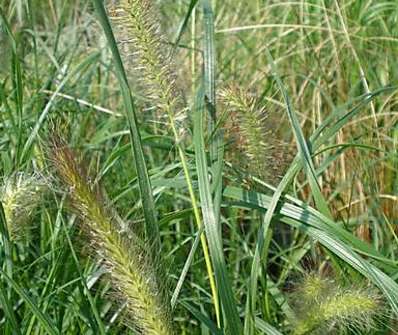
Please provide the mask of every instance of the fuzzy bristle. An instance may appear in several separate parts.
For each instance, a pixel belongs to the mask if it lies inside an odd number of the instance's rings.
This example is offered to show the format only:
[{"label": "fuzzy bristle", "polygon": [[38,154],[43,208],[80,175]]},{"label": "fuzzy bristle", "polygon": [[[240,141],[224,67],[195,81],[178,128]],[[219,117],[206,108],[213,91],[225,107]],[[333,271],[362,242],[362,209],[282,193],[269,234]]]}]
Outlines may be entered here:
[{"label": "fuzzy bristle", "polygon": [[176,86],[175,73],[172,68],[172,63],[169,50],[160,31],[159,21],[156,17],[151,1],[145,0],[117,0],[108,6],[108,12],[115,28],[116,38],[120,46],[121,52],[125,59],[127,65],[126,69],[128,74],[135,75],[143,91],[143,95],[147,98],[151,105],[156,107],[160,111],[160,115],[170,119],[175,123],[180,135],[183,131],[183,123],[185,118],[181,95]]},{"label": "fuzzy bristle", "polygon": [[36,175],[28,175],[24,173],[18,173],[6,178],[5,179],[0,190],[0,200],[3,206],[7,226],[10,237],[14,240],[19,239],[23,239],[28,236],[31,221],[30,218],[34,210],[38,205],[45,187],[45,183],[43,178]]},{"label": "fuzzy bristle", "polygon": [[294,304],[297,309],[297,321],[294,329],[293,334],[297,335],[312,334],[343,334],[351,330],[360,332],[376,328],[378,319],[383,316],[382,307],[382,301],[379,295],[375,289],[370,287],[349,285],[347,286],[340,286],[335,281],[315,275],[308,275],[295,293],[295,300]]},{"label": "fuzzy bristle", "polygon": [[117,215],[110,207],[105,205],[98,186],[90,185],[82,169],[76,161],[73,153],[59,137],[54,136],[52,146],[52,158],[60,179],[69,189],[72,204],[76,214],[80,217],[82,228],[91,244],[91,249],[109,272],[116,293],[115,297],[125,302],[129,317],[133,326],[142,334],[165,335],[173,334],[168,304],[165,301],[163,291],[159,283],[158,272],[151,257],[144,244],[133,232],[126,232],[119,221]]},{"label": "fuzzy bristle", "polygon": [[[252,174],[267,182],[274,182],[280,178],[290,158],[284,143],[278,139],[269,122],[268,114],[264,107],[260,106],[256,99],[243,90],[237,87],[230,87],[222,90],[221,97],[228,112],[231,116],[232,124],[228,128],[233,142],[241,153],[245,156],[248,162],[248,166],[241,166]],[[234,154],[237,152],[234,147]],[[243,160],[239,159],[240,163]]]},{"label": "fuzzy bristle", "polygon": [[334,284],[332,280],[327,278],[323,278],[316,274],[307,274],[299,290],[300,294],[301,294],[300,299],[301,297],[303,303],[310,304],[321,301],[322,297],[329,293]]}]

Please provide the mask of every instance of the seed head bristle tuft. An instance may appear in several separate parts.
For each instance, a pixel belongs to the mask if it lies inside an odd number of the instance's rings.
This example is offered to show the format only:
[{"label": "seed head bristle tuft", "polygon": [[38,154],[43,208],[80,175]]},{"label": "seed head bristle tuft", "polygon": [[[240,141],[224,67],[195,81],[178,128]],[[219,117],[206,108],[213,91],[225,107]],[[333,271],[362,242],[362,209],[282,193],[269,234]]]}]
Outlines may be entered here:
[{"label": "seed head bristle tuft", "polygon": [[[221,96],[222,100],[228,112],[231,116],[231,122],[228,126],[230,137],[235,145],[233,149],[234,157],[237,152],[244,156],[249,165],[241,168],[247,169],[253,175],[267,182],[274,182],[278,180],[283,173],[287,162],[290,160],[291,156],[286,149],[287,145],[283,141],[279,140],[274,131],[268,114],[265,107],[261,106],[255,97],[251,96],[244,90],[235,86],[232,86],[221,91]],[[239,162],[243,161],[238,157]]]},{"label": "seed head bristle tuft", "polygon": [[184,131],[185,111],[183,107],[181,94],[177,88],[175,71],[173,71],[171,56],[166,42],[160,31],[159,21],[156,17],[152,2],[147,0],[115,0],[108,7],[108,12],[115,29],[115,35],[120,47],[121,53],[126,61],[128,74],[134,74],[142,88],[143,93],[151,105],[157,107],[158,113],[160,117],[165,117],[174,121],[178,136],[181,137]]},{"label": "seed head bristle tuft", "polygon": [[3,206],[5,216],[8,230],[11,239],[14,240],[24,239],[29,236],[29,231],[31,227],[31,216],[34,210],[39,204],[46,185],[44,178],[36,174],[29,175],[24,173],[16,173],[4,179],[3,184],[0,190],[0,200]]},{"label": "seed head bristle tuft", "polygon": [[54,135],[52,142],[52,159],[61,181],[68,187],[73,208],[80,219],[82,228],[91,244],[91,249],[107,270],[111,278],[116,293],[114,297],[124,302],[132,324],[142,334],[165,335],[173,334],[169,308],[161,288],[158,270],[143,241],[133,232],[126,232],[126,226],[122,224],[114,210],[104,204],[103,198],[96,185],[90,185],[82,169],[76,161],[73,153],[67,146],[63,140]]},{"label": "seed head bristle tuft", "polygon": [[300,287],[295,291],[293,304],[297,311],[297,321],[294,327],[293,334],[297,335],[312,334],[344,334],[348,331],[355,331],[361,333],[368,330],[377,328],[377,323],[380,318],[384,316],[382,299],[378,293],[373,287],[349,285],[341,286],[336,281],[314,274],[306,276]]}]

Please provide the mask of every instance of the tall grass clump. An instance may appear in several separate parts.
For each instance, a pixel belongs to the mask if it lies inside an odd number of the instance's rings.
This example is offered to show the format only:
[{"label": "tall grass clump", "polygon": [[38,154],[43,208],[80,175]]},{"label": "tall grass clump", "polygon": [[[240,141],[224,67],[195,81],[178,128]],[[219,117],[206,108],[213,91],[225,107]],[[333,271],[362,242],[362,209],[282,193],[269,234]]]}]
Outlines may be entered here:
[{"label": "tall grass clump", "polygon": [[[0,335],[180,334],[205,335],[307,334],[390,335],[398,330],[398,84],[398,8],[395,0],[339,1],[211,0],[54,0],[44,1],[0,0]],[[51,158],[46,160],[54,122],[68,133],[67,144],[54,135]],[[294,273],[306,273],[308,268],[315,273],[300,280]],[[53,180],[52,192],[45,191]],[[70,148],[76,148],[78,159]]]},{"label": "tall grass clump", "polygon": [[[193,209],[195,221],[199,229],[203,225],[196,196],[193,187],[193,181],[190,173],[184,145],[186,110],[182,93],[178,88],[176,82],[176,74],[172,62],[170,51],[160,30],[159,19],[156,15],[152,2],[148,0],[115,0],[108,7],[108,13],[116,33],[116,39],[126,62],[126,71],[129,76],[138,78],[141,94],[145,96],[149,105],[156,108],[158,117],[167,119],[171,129],[183,171]],[[218,324],[220,320],[220,314],[217,289],[213,274],[213,269],[205,236],[201,234],[201,243],[212,293],[212,297]]]},{"label": "tall grass clump", "polygon": [[44,179],[37,174],[28,174],[20,172],[5,178],[0,189],[0,200],[3,206],[8,232],[12,240],[24,239],[29,236],[32,226],[32,216],[36,207],[40,204],[45,187]]},{"label": "tall grass clump", "polygon": [[108,271],[112,281],[115,292],[115,297],[125,303],[129,318],[126,323],[131,323],[140,332],[144,334],[169,335],[173,333],[168,304],[165,299],[163,286],[165,279],[159,277],[158,269],[148,251],[144,242],[133,232],[126,228],[112,208],[106,205],[102,194],[97,185],[90,184],[85,173],[76,161],[72,152],[59,137],[54,136],[52,142],[52,158],[54,165],[61,180],[69,190],[71,200],[74,210],[81,220],[81,228],[85,233],[91,249]]},{"label": "tall grass clump", "polygon": [[363,334],[377,329],[377,323],[385,316],[383,302],[380,296],[374,288],[368,286],[348,285],[341,284],[330,278],[324,278],[315,274],[308,274],[293,295],[294,297],[293,303],[297,310],[297,320],[293,332],[294,335],[314,334],[345,334],[352,331]]}]

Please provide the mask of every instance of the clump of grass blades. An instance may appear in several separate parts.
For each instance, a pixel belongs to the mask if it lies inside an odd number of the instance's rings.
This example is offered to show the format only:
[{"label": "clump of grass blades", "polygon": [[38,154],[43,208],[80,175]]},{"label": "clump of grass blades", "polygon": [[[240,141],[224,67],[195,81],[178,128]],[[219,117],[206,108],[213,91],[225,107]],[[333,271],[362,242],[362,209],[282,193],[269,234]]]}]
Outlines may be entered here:
[{"label": "clump of grass blades", "polygon": [[[176,88],[175,73],[172,68],[171,56],[166,50],[166,44],[160,30],[158,20],[154,14],[154,10],[150,0],[115,0],[107,9],[116,29],[116,41],[123,46],[122,51],[125,57],[134,66],[126,68],[128,73],[136,72],[136,77],[140,78],[144,93],[153,105],[167,117],[174,138],[188,188],[196,223],[199,229],[202,224],[197,202],[193,187],[193,182],[189,170],[183,142],[185,130],[184,124],[185,118],[183,99],[181,92]],[[218,324],[220,319],[218,296],[205,235],[201,235],[201,241],[211,288]]]},{"label": "clump of grass blades", "polygon": [[132,326],[143,334],[164,335],[173,334],[170,312],[165,297],[165,293],[160,284],[159,271],[141,239],[133,232],[129,230],[114,211],[104,203],[104,196],[97,186],[90,185],[83,169],[77,163],[72,152],[59,137],[54,136],[52,140],[52,158],[60,179],[69,188],[72,205],[75,211],[82,221],[82,228],[91,244],[91,248],[109,272],[117,298],[125,302],[128,314],[132,319]]},{"label": "clump of grass blades", "polygon": [[[247,170],[252,174],[267,182],[275,182],[282,176],[288,160],[287,150],[283,150],[284,146],[283,142],[278,139],[275,133],[272,129],[272,123],[264,106],[261,106],[255,97],[250,95],[244,90],[235,86],[225,88],[221,93],[221,96],[227,111],[232,117],[227,129],[233,145],[233,159],[238,161],[238,165]],[[242,160],[241,157],[237,157],[236,152],[241,153],[246,159]],[[242,161],[248,161],[247,166],[242,166]]]},{"label": "clump of grass blades", "polygon": [[17,173],[5,178],[0,190],[0,200],[3,206],[8,232],[11,239],[14,240],[24,239],[28,237],[31,226],[31,217],[35,208],[39,205],[41,197],[45,187],[45,183],[42,177],[36,174],[29,175],[21,172],[22,173]]},{"label": "clump of grass blades", "polygon": [[315,274],[311,274],[306,276],[301,285],[294,294],[294,302],[298,311],[298,317],[293,334],[297,335],[312,334],[325,334],[336,333],[341,334],[352,331],[363,333],[376,328],[377,322],[383,315],[383,304],[380,296],[374,288],[370,287],[349,285],[345,286],[340,285],[330,278],[324,278]]}]

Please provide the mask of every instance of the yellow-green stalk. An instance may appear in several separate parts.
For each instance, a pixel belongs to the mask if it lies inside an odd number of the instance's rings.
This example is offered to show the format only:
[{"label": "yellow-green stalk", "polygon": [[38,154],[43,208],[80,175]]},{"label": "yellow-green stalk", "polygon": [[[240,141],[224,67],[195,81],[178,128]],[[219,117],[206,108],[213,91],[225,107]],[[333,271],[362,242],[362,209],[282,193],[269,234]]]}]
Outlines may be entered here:
[{"label": "yellow-green stalk", "polygon": [[[183,125],[185,120],[185,110],[182,97],[176,86],[175,73],[172,68],[172,64],[166,44],[160,31],[160,27],[150,0],[113,0],[108,7],[108,11],[116,31],[116,37],[125,59],[131,66],[127,67],[127,73],[135,75],[141,85],[143,93],[152,105],[156,107],[167,119],[173,134],[187,184],[195,219],[199,229],[202,225],[201,217],[192,182],[182,141],[185,130]],[[206,239],[202,233],[201,242],[210,283],[217,322],[220,327],[220,311],[217,291]]]},{"label": "yellow-green stalk", "polygon": [[141,240],[132,232],[127,230],[114,211],[104,204],[103,197],[98,187],[90,184],[83,170],[77,163],[71,150],[57,137],[53,137],[52,158],[58,174],[63,183],[68,187],[73,207],[82,222],[81,226],[87,237],[93,251],[107,269],[112,281],[113,287],[117,294],[113,295],[124,302],[132,325],[142,334],[161,335],[169,335],[173,333],[168,301],[165,298],[164,292],[161,286],[158,270]]},{"label": "yellow-green stalk", "polygon": [[37,175],[28,175],[24,173],[18,173],[6,178],[3,183],[0,190],[0,200],[3,206],[5,217],[10,238],[13,240],[26,238],[28,236],[31,225],[31,216],[34,210],[39,204],[44,187],[45,184],[42,178]]}]

